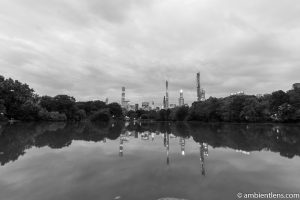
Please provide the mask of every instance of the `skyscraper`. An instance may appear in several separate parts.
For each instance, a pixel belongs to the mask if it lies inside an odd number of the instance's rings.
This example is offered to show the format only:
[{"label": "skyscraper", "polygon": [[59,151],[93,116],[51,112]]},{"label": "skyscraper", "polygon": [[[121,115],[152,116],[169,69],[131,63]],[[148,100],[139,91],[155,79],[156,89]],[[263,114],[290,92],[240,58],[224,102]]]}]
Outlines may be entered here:
[{"label": "skyscraper", "polygon": [[122,91],[121,102],[121,107],[127,110],[129,106],[129,100],[126,100],[125,97],[125,87],[122,87]]},{"label": "skyscraper", "polygon": [[183,106],[184,104],[183,91],[184,90],[180,90],[179,104],[179,106]]},{"label": "skyscraper", "polygon": [[164,95],[163,103],[163,107],[165,110],[166,106],[166,99]]},{"label": "skyscraper", "polygon": [[166,79],[166,100],[165,109],[168,109],[169,107],[169,101],[168,88],[168,82]]},{"label": "skyscraper", "polygon": [[125,105],[125,87],[122,87],[122,92],[121,101],[121,105],[124,109]]},{"label": "skyscraper", "polygon": [[200,81],[200,72],[198,72],[197,75],[196,79],[197,89],[197,101],[204,101],[205,99],[205,91],[201,88]]}]

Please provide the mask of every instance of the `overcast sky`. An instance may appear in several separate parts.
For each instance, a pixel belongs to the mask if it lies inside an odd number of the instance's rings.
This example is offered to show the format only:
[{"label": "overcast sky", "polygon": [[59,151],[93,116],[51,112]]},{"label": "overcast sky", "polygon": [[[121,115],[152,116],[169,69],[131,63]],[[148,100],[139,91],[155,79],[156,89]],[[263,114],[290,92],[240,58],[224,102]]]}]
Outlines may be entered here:
[{"label": "overcast sky", "polygon": [[79,100],[88,100],[97,99],[104,100],[107,96],[110,102],[115,101],[120,102],[122,85],[126,87],[126,97],[133,103],[153,100],[158,105],[162,103],[165,89],[165,80],[169,79],[170,103],[178,103],[179,90],[183,89],[185,101],[190,103],[196,100],[196,72],[201,71],[201,85],[206,91],[206,97],[212,96],[221,97],[242,90],[248,94],[267,93],[280,89],[289,90],[293,82],[300,82],[300,0],[50,0],[0,0],[0,74],[27,83],[40,95],[68,94]]}]

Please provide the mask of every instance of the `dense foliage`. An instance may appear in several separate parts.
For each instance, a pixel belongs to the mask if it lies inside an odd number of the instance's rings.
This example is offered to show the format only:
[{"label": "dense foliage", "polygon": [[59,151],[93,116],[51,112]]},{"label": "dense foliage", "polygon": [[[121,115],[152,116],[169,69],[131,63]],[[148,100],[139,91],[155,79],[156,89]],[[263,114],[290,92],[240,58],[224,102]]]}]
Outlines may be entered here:
[{"label": "dense foliage", "polygon": [[43,96],[39,97],[27,84],[23,84],[16,80],[15,81],[10,78],[6,79],[2,76],[0,76],[0,121],[10,119],[29,121],[37,120],[50,121],[64,121],[69,120],[74,121],[78,121],[89,118],[95,119],[95,113],[98,113],[104,109],[106,109],[107,116],[104,121],[110,120],[113,116],[118,118],[122,117],[122,110],[119,104],[113,103],[107,105],[103,102],[98,100],[96,101],[76,102],[75,98],[67,95],[57,95],[53,97],[49,96]]},{"label": "dense foliage", "polygon": [[300,89],[294,89],[287,92],[281,91],[276,91],[271,94],[267,94],[260,97],[257,97],[253,95],[233,95],[223,98],[215,98],[211,97],[204,101],[194,102],[191,107],[184,106],[171,109],[162,109],[158,111],[145,111],[139,110],[135,112],[130,110],[127,114],[128,117],[133,118],[150,119],[160,121],[192,121],[215,122],[267,122],[271,121],[276,122],[295,122],[300,121]]},{"label": "dense foliage", "polygon": [[119,119],[123,119],[125,115],[132,119],[164,121],[191,121],[216,122],[220,121],[229,122],[265,122],[269,121],[286,122],[293,122],[300,121],[300,89],[294,88],[286,92],[280,90],[263,96],[257,97],[253,95],[233,95],[223,98],[215,98],[211,97],[207,100],[193,103],[191,107],[183,106],[170,109],[162,109],[158,111],[153,110],[149,111],[142,110],[132,111],[124,111],[118,103],[112,103],[107,105],[103,102],[98,100],[94,101],[80,102],[76,102],[75,98],[67,95],[45,96],[40,97],[26,84],[21,83],[17,80],[7,79],[0,75],[0,120],[10,119],[23,120],[30,120],[63,121],[67,120],[78,121],[85,119],[108,121],[112,118]]}]

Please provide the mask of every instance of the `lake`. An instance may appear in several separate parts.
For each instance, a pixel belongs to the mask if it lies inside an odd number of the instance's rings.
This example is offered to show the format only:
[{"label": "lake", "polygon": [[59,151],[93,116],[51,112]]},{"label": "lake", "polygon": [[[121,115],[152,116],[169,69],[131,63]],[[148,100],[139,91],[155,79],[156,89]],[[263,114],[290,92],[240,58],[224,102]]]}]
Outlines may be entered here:
[{"label": "lake", "polygon": [[21,123],[0,125],[0,200],[80,200],[112,200],[116,199],[127,200],[188,199],[186,200],[213,199],[231,200],[238,199],[237,194],[256,193],[295,193],[300,192],[300,124],[238,124],[216,123],[212,124],[198,123],[130,123],[118,122],[106,124],[95,124],[87,123]]}]

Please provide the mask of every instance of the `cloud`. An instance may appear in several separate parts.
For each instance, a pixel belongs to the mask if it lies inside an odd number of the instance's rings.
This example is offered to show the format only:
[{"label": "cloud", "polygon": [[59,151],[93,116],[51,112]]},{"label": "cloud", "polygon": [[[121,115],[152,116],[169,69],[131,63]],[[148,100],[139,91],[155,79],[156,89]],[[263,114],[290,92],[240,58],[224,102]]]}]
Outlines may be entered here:
[{"label": "cloud", "polygon": [[125,86],[127,98],[133,103],[153,100],[157,105],[161,104],[164,94],[165,79],[169,79],[170,86],[170,102],[177,103],[180,89],[183,89],[186,102],[191,103],[196,99],[196,73],[201,70],[201,83],[206,91],[206,97],[213,96],[221,97],[240,90],[250,94],[269,93],[278,89],[289,90],[293,82],[299,82],[300,62],[299,56],[300,50],[300,7],[295,0],[256,0],[250,1],[228,0],[166,0],[162,1],[134,0],[123,1],[97,0],[84,1],[76,0],[64,0],[42,1],[3,0],[0,4],[0,68],[4,76],[13,78],[27,83],[42,95],[52,95],[64,93],[74,96],[79,100],[98,99],[104,100],[107,96],[111,101],[120,101],[121,86]]}]

